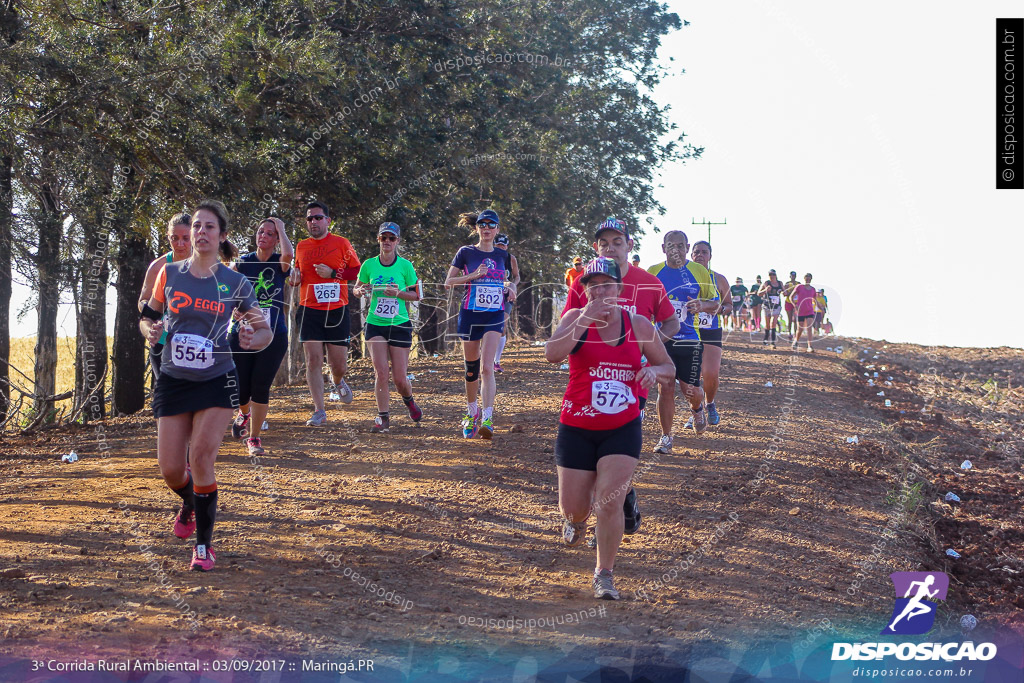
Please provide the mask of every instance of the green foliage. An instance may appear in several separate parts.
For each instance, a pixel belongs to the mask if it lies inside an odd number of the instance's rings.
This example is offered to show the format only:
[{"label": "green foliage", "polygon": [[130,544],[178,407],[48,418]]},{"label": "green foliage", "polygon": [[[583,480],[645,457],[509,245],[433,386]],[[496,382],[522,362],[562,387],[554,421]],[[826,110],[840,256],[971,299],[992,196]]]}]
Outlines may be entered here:
[{"label": "green foliage", "polygon": [[[326,3],[315,0],[203,1],[183,7],[171,4],[25,0],[0,17],[0,34],[10,46],[0,54],[4,135],[29,152],[16,171],[20,205],[33,205],[39,157],[50,154],[60,179],[62,210],[82,221],[101,215],[96,206],[113,192],[116,168],[131,168],[119,217],[122,227],[158,236],[168,215],[208,195],[222,199],[233,212],[238,243],[247,244],[257,219],[271,212],[296,220],[310,196],[328,202],[341,230],[363,254],[375,250],[373,224],[393,219],[402,225],[405,251],[428,276],[441,274],[451,253],[470,238],[454,225],[461,211],[497,208],[527,275],[558,281],[567,255],[586,251],[593,225],[611,213],[636,225],[636,216],[662,210],[653,197],[653,173],[664,161],[698,156],[701,150],[675,143],[663,109],[649,97],[662,74],[654,62],[661,38],[679,27],[679,18],[649,0],[491,2],[415,1]],[[294,237],[301,237],[303,223],[289,220]]]}]

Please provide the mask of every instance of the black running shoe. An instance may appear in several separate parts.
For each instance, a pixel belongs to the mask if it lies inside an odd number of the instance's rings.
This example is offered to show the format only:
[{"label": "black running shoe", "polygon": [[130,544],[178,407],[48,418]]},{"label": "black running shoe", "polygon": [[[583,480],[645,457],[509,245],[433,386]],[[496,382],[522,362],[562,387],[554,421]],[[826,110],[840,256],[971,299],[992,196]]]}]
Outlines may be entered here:
[{"label": "black running shoe", "polygon": [[625,534],[633,534],[638,530],[641,524],[642,516],[639,510],[635,489],[631,488],[627,494],[624,501],[624,517],[625,521],[624,530]]}]

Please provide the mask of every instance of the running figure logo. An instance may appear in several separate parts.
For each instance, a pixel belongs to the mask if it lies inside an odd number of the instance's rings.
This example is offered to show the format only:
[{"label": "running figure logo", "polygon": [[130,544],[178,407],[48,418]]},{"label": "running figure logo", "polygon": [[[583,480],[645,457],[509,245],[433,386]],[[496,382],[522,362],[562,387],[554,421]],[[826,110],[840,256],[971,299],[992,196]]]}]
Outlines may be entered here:
[{"label": "running figure logo", "polygon": [[938,601],[945,600],[950,578],[943,572],[895,572],[889,575],[894,585],[896,597],[891,620],[881,634],[893,634],[912,635],[923,634],[929,631],[933,625]]}]

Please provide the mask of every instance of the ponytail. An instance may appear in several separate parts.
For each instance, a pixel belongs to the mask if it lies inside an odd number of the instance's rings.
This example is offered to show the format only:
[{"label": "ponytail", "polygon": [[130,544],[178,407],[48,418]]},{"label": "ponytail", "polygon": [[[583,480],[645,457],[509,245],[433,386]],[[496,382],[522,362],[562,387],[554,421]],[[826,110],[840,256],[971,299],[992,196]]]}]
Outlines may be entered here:
[{"label": "ponytail", "polygon": [[479,214],[474,212],[460,213],[458,226],[469,230],[471,236],[475,236],[475,225]]},{"label": "ponytail", "polygon": [[239,255],[239,251],[235,245],[228,239],[226,239],[219,243],[219,250],[220,260],[225,263],[230,263],[235,261]]}]

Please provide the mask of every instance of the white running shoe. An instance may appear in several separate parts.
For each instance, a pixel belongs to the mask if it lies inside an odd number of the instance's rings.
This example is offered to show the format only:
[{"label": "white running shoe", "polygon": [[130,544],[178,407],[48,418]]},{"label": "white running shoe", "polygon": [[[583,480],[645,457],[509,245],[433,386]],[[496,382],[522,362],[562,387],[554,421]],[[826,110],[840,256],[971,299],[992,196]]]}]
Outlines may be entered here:
[{"label": "white running shoe", "polygon": [[654,449],[654,453],[663,454],[672,454],[673,438],[671,435],[663,435],[658,444]]},{"label": "white running shoe", "polygon": [[353,401],[353,392],[347,383],[342,379],[341,382],[336,385],[336,391],[342,403],[349,404]]}]

